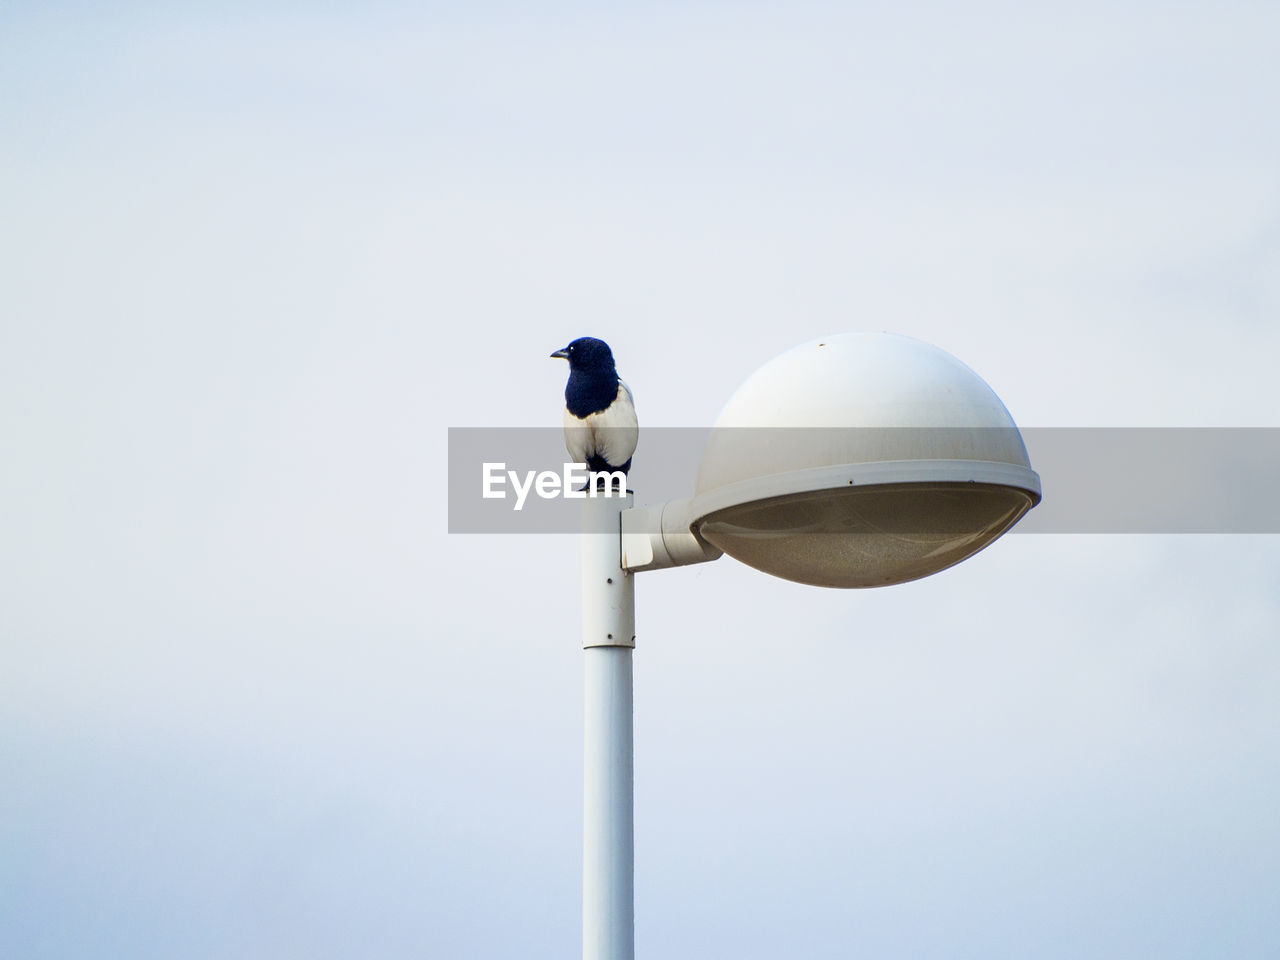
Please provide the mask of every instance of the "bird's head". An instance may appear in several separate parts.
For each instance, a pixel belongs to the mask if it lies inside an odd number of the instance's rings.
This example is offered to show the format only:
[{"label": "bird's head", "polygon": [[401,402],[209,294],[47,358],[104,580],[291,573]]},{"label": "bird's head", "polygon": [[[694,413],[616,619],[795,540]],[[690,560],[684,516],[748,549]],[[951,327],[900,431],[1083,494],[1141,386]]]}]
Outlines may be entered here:
[{"label": "bird's head", "polygon": [[589,336],[573,340],[568,346],[551,354],[551,358],[560,358],[568,360],[571,370],[589,372],[599,371],[606,372],[614,370],[614,359],[608,344],[601,340]]}]

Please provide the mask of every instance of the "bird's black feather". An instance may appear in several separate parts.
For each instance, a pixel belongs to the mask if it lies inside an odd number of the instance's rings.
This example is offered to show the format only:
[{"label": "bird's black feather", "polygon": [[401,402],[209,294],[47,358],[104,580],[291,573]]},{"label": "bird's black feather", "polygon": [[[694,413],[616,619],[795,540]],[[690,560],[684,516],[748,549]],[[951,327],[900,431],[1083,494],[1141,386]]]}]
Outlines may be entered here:
[{"label": "bird's black feather", "polygon": [[604,411],[615,401],[618,391],[618,374],[612,353],[607,344],[595,338],[585,337],[574,341],[567,349],[570,366],[570,374],[565,391],[566,408],[575,416],[581,418]]}]

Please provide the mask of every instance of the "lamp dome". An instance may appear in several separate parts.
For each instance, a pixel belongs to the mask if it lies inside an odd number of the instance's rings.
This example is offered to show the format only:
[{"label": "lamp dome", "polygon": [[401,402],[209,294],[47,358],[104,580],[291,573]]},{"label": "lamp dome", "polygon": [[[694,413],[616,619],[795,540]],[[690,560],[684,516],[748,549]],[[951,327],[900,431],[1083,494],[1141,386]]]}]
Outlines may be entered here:
[{"label": "lamp dome", "polygon": [[742,562],[782,577],[810,584],[844,587],[880,586],[917,579],[958,563],[998,538],[1040,500],[1040,485],[1015,422],[994,391],[975,372],[945,351],[916,339],[888,333],[848,333],[813,340],[785,352],[753,373],[727,402],[711,432],[700,465],[692,510],[696,534]]}]

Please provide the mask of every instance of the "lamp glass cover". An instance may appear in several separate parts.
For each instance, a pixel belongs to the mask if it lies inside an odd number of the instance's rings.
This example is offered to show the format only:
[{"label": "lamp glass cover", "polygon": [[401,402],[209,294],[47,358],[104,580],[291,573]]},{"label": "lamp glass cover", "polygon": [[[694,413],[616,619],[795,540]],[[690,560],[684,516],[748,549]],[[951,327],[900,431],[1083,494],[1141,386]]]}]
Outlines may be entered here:
[{"label": "lamp glass cover", "polygon": [[727,507],[700,520],[698,534],[739,561],[773,575],[811,585],[851,588],[885,586],[918,579],[948,568],[983,549],[1016,523],[1036,503],[1031,494],[1019,488],[977,483],[914,483],[843,487],[770,498]]}]

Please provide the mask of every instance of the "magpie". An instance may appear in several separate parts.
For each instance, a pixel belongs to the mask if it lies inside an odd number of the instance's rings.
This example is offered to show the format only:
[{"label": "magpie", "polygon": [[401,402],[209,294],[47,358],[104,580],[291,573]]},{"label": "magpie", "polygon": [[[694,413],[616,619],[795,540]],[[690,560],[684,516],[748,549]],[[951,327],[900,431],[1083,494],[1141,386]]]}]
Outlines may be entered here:
[{"label": "magpie", "polygon": [[570,373],[565,390],[564,433],[566,446],[575,463],[585,463],[591,472],[628,472],[638,440],[638,423],[631,391],[618,375],[612,352],[603,340],[583,336],[549,356],[568,360]]}]

